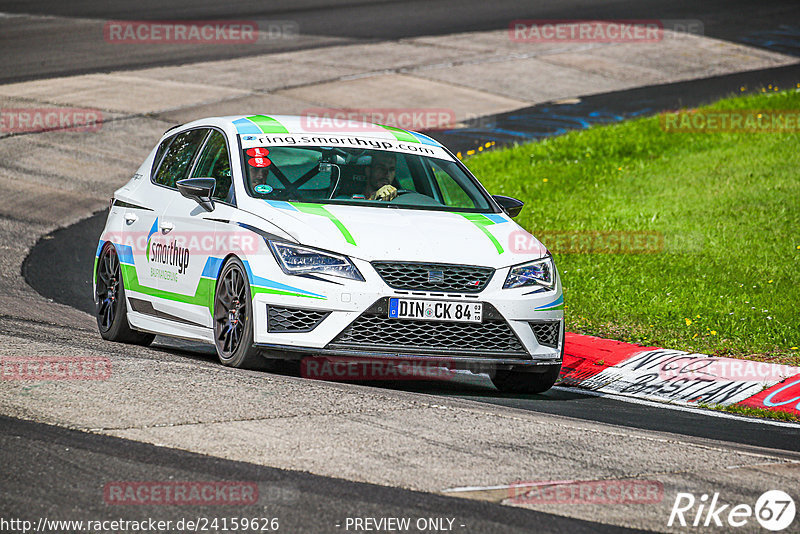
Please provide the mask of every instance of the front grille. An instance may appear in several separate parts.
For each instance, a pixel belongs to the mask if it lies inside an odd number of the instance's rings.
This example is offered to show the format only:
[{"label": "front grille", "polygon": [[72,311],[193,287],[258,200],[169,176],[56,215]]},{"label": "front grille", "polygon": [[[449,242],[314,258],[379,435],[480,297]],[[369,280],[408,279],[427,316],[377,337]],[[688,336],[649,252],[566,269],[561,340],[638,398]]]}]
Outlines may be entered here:
[{"label": "front grille", "polygon": [[549,321],[547,322],[531,322],[529,323],[539,344],[551,348],[557,348],[558,346],[560,330],[560,321]]},{"label": "front grille", "polygon": [[295,333],[310,332],[320,324],[330,313],[329,311],[324,311],[294,308],[288,308],[272,306],[267,306],[267,326],[268,332],[277,333],[287,333],[291,332]]},{"label": "front grille", "polygon": [[372,262],[373,266],[386,284],[395,289],[406,290],[438,291],[449,292],[481,292],[494,274],[494,268],[445,264],[423,263],[381,262]]},{"label": "front grille", "polygon": [[330,344],[329,348],[374,350],[391,352],[404,351],[445,355],[452,354],[470,354],[492,356],[528,356],[523,347],[507,323],[501,319],[485,320],[481,323],[453,323],[397,319],[391,319],[382,314],[366,312],[359,317]]}]

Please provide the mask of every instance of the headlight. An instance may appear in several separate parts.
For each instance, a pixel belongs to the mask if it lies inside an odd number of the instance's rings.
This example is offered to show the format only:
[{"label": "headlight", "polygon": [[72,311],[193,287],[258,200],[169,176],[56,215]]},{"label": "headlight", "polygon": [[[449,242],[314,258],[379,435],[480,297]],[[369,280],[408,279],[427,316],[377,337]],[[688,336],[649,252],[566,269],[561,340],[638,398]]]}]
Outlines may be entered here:
[{"label": "headlight", "polygon": [[553,260],[551,256],[547,257],[520,265],[512,267],[507,277],[503,287],[505,289],[531,286],[536,285],[552,288],[555,283],[555,268]]},{"label": "headlight", "polygon": [[267,241],[278,263],[286,274],[295,275],[310,273],[321,273],[361,281],[365,280],[350,259],[344,256],[311,248],[283,242]]}]

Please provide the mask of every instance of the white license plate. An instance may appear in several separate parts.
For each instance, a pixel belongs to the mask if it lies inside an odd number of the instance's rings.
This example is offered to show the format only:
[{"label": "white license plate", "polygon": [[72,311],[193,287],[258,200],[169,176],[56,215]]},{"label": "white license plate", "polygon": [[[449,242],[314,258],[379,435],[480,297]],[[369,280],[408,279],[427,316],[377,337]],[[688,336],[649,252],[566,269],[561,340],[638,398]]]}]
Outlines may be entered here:
[{"label": "white license plate", "polygon": [[482,303],[468,302],[457,302],[437,301],[390,298],[388,316],[390,318],[456,322],[480,323],[482,319]]}]

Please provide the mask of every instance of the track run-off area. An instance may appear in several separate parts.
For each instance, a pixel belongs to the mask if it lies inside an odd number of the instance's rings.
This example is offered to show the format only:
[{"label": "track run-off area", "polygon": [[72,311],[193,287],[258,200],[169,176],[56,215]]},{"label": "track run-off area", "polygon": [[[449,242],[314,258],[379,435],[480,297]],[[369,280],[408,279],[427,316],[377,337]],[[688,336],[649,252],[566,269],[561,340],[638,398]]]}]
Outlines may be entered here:
[{"label": "track run-off area", "polygon": [[[519,12],[502,1],[497,15],[507,22],[486,27],[460,9],[444,32],[424,27],[416,33],[391,16],[402,2],[368,7],[331,3],[333,21],[372,16],[377,8],[392,29],[373,35],[305,33],[303,21],[316,6],[267,15],[300,22],[302,44],[254,51],[148,50],[152,57],[141,64],[123,61],[107,50],[92,57],[85,68],[30,70],[0,86],[0,107],[5,109],[69,107],[99,109],[104,123],[92,132],[46,131],[0,133],[0,357],[82,357],[107,359],[112,369],[107,379],[91,381],[0,381],[1,514],[3,518],[91,519],[239,515],[279,517],[286,532],[345,532],[350,517],[452,518],[452,530],[466,532],[529,532],[535,524],[544,531],[589,532],[618,528],[683,532],[692,528],[667,524],[678,494],[717,495],[720,503],[752,506],[767,489],[791,491],[800,486],[798,425],[756,420],[556,387],[542,396],[500,395],[481,375],[448,382],[341,383],[306,380],[289,370],[273,373],[224,368],[217,363],[213,348],[159,337],[149,349],[102,341],[91,313],[91,272],[93,257],[109,198],[130,177],[165,129],[194,118],[243,112],[300,113],[311,107],[447,108],[463,124],[480,117],[506,114],[561,99],[615,100],[614,94],[747,75],[756,83],[760,76],[797,77],[799,59],[789,54],[736,42],[733,35],[684,35],[649,48],[616,43],[591,46],[536,46],[508,41],[507,20],[514,18],[557,18],[550,12]],[[103,496],[109,482],[249,480],[258,487],[258,500],[231,512],[223,506],[116,506]],[[640,502],[577,504],[525,498],[518,489],[552,481],[638,482],[651,484],[659,490]],[[0,19],[0,26],[17,25],[16,43],[25,43],[24,28],[100,27],[107,18],[137,18],[131,11],[62,13],[55,6],[35,3]],[[163,11],[163,18],[221,18],[202,2],[196,11]],[[64,47],[107,47],[95,31],[94,43],[82,33]],[[688,18],[688,1],[657,17]],[[720,18],[736,19],[733,5],[720,10]],[[760,526],[753,517],[741,531],[758,531]],[[685,517],[694,521],[696,506]]]}]

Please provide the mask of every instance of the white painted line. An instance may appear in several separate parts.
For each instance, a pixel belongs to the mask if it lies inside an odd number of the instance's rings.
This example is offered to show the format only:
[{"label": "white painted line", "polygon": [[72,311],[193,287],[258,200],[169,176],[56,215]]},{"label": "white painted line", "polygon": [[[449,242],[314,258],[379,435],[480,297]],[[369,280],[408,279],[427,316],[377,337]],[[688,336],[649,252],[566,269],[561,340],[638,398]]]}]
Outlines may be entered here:
[{"label": "white painted line", "polygon": [[600,392],[574,387],[555,386],[551,389],[574,393],[580,393],[600,397],[605,397],[624,402],[649,406],[651,407],[668,409],[692,413],[707,416],[720,418],[731,419],[772,426],[800,429],[800,423],[795,423],[758,418],[745,417],[715,410],[678,405],[665,402],[659,402],[640,399],[624,395]]},{"label": "white painted line", "polygon": [[463,492],[482,491],[504,489],[508,489],[512,487],[511,485],[499,485],[497,486],[471,486],[463,487],[447,488],[441,491],[446,493],[457,492]]}]

